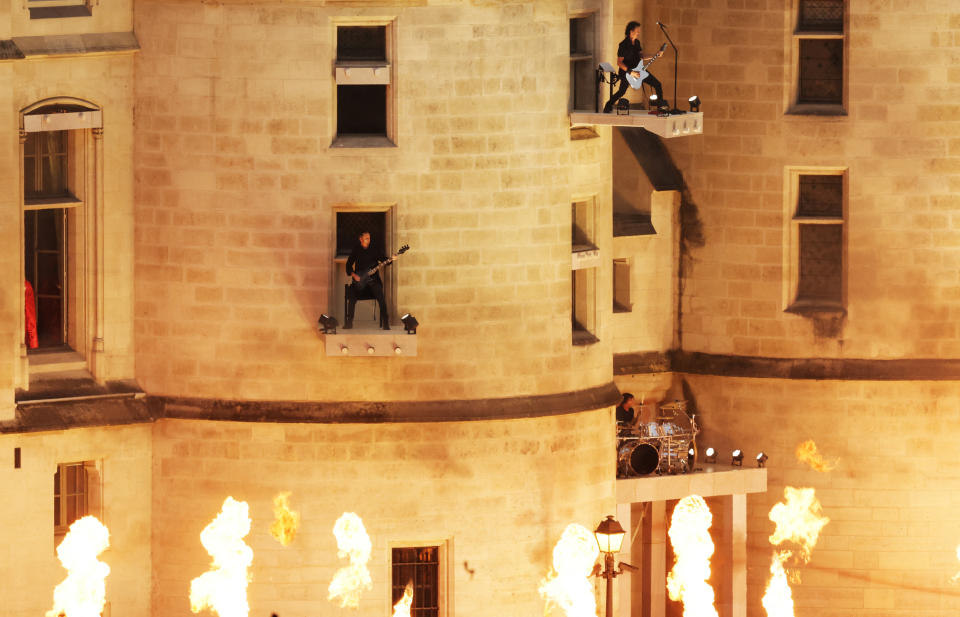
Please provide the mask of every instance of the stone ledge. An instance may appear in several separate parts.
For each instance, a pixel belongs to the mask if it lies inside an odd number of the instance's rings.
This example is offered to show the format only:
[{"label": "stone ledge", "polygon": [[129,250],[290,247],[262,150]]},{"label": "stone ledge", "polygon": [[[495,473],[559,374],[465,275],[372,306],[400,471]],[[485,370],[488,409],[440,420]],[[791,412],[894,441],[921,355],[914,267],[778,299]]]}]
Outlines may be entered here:
[{"label": "stone ledge", "polygon": [[387,331],[379,329],[359,329],[344,330],[340,327],[336,334],[321,334],[325,341],[326,356],[357,357],[417,357],[417,334],[409,335],[399,326],[392,326],[393,330]]},{"label": "stone ledge", "polygon": [[703,133],[703,112],[690,112],[676,115],[664,116],[659,116],[645,112],[627,115],[595,113],[571,112],[570,117],[571,125],[602,125],[626,127],[643,128],[661,137],[666,138],[684,137]]},{"label": "stone ledge", "polygon": [[667,475],[617,479],[616,484],[617,504],[637,503],[679,499],[695,493],[703,497],[767,492],[767,470],[763,468],[748,468],[704,464],[702,470],[685,474]]}]

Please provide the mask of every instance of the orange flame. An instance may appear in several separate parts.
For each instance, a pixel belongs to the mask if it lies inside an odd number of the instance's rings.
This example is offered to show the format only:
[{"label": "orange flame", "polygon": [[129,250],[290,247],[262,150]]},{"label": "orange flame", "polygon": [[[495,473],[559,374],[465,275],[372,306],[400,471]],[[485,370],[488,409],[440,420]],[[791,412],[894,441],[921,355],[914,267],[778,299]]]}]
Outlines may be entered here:
[{"label": "orange flame", "polygon": [[825,472],[830,471],[835,468],[835,463],[824,460],[816,447],[814,440],[808,440],[798,445],[796,452],[796,456],[799,461],[803,463],[807,463],[813,469],[819,472]]},{"label": "orange flame", "polygon": [[546,600],[545,615],[549,616],[559,610],[568,617],[596,617],[596,601],[589,578],[599,553],[599,548],[592,532],[578,524],[569,524],[553,550],[553,569],[541,583],[539,593]]},{"label": "orange flame", "polygon": [[817,499],[813,488],[796,488],[788,486],[783,490],[786,501],[775,504],[769,514],[769,519],[776,523],[776,529],[769,539],[772,545],[779,545],[787,541],[800,545],[800,557],[805,564],[809,560],[812,550],[818,539],[820,532],[830,519],[822,515],[822,507]]},{"label": "orange flame", "polygon": [[403,596],[400,598],[394,606],[393,617],[411,617],[411,608],[413,600],[413,584],[411,580],[405,588]]},{"label": "orange flame", "polygon": [[[956,583],[959,579],[960,581],[960,572],[959,572],[951,578],[951,582]],[[960,560],[960,545],[958,545],[956,551],[957,559]]]},{"label": "orange flame", "polygon": [[339,558],[349,557],[350,564],[339,569],[328,587],[328,600],[338,598],[341,608],[347,607],[358,608],[362,588],[372,589],[371,575],[367,567],[372,548],[371,541],[359,516],[351,512],[346,512],[337,519],[333,531],[337,541]]},{"label": "orange flame", "polygon": [[55,617],[61,615],[68,617],[99,617],[105,603],[105,578],[110,572],[109,566],[97,559],[98,555],[109,547],[109,531],[95,516],[85,516],[74,522],[56,550],[58,558],[63,566],[68,572],[67,577],[54,589],[54,604],[52,609],[46,612],[46,617]]},{"label": "orange flame", "polygon": [[712,520],[712,515],[704,499],[697,495],[690,495],[680,500],[675,507],[668,533],[673,547],[676,559],[674,566],[668,576],[667,587],[671,600],[684,602],[684,617],[717,617],[718,613],[714,605],[714,591],[708,582],[710,575],[710,559],[715,550],[709,531]]},{"label": "orange flame", "polygon": [[288,491],[281,493],[274,498],[274,506],[273,510],[275,519],[270,528],[270,535],[284,546],[288,546],[293,540],[296,534],[300,520],[300,516],[299,512],[291,510],[288,503],[288,498],[292,493]]},{"label": "orange flame", "polygon": [[794,606],[791,589],[783,563],[791,556],[791,551],[782,551],[774,553],[770,568],[771,578],[761,602],[769,617],[794,617]]},{"label": "orange flame", "polygon": [[190,582],[190,600],[192,613],[197,613],[207,607],[222,617],[246,617],[249,612],[246,589],[249,580],[248,569],[253,559],[253,550],[242,540],[250,532],[251,520],[248,513],[248,504],[228,496],[222,506],[220,513],[202,531],[200,537],[202,544],[212,558],[212,568]]}]

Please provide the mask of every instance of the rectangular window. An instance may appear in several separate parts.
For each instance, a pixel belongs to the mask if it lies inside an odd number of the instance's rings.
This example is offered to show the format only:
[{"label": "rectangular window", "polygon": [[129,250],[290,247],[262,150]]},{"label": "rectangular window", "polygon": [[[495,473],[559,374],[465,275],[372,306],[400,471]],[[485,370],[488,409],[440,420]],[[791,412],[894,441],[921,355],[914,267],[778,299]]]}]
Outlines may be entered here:
[{"label": "rectangular window", "polygon": [[393,96],[392,41],[392,24],[377,24],[373,25],[337,25],[336,30],[336,136],[333,147],[363,147],[392,146],[393,119],[395,114]]},{"label": "rectangular window", "polygon": [[101,500],[100,473],[98,465],[93,460],[84,462],[64,463],[59,464],[54,475],[54,527],[55,537],[62,537],[73,522],[84,516],[91,515],[99,517],[101,513]]},{"label": "rectangular window", "polygon": [[61,18],[72,17],[83,17],[92,15],[90,5],[87,0],[28,0],[27,6],[31,19]]},{"label": "rectangular window", "polygon": [[65,231],[67,227],[67,208],[50,208],[37,210],[29,210],[24,213],[25,247],[24,260],[26,281],[30,283],[33,293],[38,348],[62,347],[66,342],[67,276],[66,266],[67,242]]},{"label": "rectangular window", "polygon": [[581,201],[573,202],[571,206],[571,235],[572,249],[574,252],[596,250],[595,237],[595,222],[594,205],[592,200]]},{"label": "rectangular window", "polygon": [[569,111],[596,111],[596,64],[594,58],[595,41],[594,20],[593,14],[583,15],[569,19],[569,40],[570,76]]},{"label": "rectangular window", "polygon": [[788,276],[786,298],[787,310],[802,312],[806,310],[821,311],[842,311],[844,306],[845,220],[845,170],[837,168],[788,168],[788,193],[785,201],[790,229],[785,232],[788,244],[784,259],[789,259],[785,269]]},{"label": "rectangular window", "polygon": [[392,600],[391,605],[395,605],[403,596],[408,584],[412,587],[413,595],[410,613],[411,617],[439,617],[441,613],[440,546],[425,546],[421,547],[392,548]]},{"label": "rectangular window", "polygon": [[630,292],[630,266],[627,259],[613,259],[613,313],[623,313],[632,311],[632,306]]},{"label": "rectangular window", "polygon": [[844,114],[845,36],[844,20],[846,4],[844,0],[798,0],[796,4],[793,40],[793,91],[789,113],[806,114]]},{"label": "rectangular window", "polygon": [[[354,247],[358,243],[360,233],[365,231],[371,234],[371,248],[382,250],[385,256],[390,256],[396,248],[394,244],[394,208],[390,206],[381,206],[345,205],[335,208],[335,253],[333,257],[333,288],[329,296],[331,303],[329,310],[341,323],[345,322],[347,308],[346,303],[346,288],[350,283],[345,271],[346,262]],[[383,282],[385,298],[390,315],[394,321],[397,315],[397,287],[399,279],[397,272],[401,262],[396,262],[381,271],[380,275]],[[360,300],[355,309],[354,328],[377,328],[379,323],[379,315],[376,301],[366,301]]]}]

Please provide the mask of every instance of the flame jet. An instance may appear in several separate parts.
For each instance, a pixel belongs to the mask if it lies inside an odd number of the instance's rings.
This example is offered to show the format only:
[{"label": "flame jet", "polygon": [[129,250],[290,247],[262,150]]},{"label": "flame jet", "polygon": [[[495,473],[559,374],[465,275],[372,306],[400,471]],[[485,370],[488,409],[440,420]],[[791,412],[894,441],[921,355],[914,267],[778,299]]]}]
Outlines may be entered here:
[{"label": "flame jet", "polygon": [[792,596],[784,564],[791,557],[796,555],[800,563],[807,563],[823,528],[830,520],[822,514],[822,507],[817,499],[813,488],[796,488],[788,486],[784,490],[785,501],[775,504],[769,514],[769,518],[776,523],[775,531],[768,539],[775,547],[788,541],[799,546],[798,551],[782,550],[774,553],[770,570],[771,578],[765,591],[762,603],[769,617],[794,617]]},{"label": "flame jet", "polygon": [[795,454],[800,462],[808,464],[814,470],[820,472],[827,472],[833,470],[836,465],[832,462],[826,461],[818,451],[818,448],[813,440],[808,440],[798,445]]},{"label": "flame jet", "polygon": [[57,617],[61,615],[68,617],[99,617],[105,603],[105,580],[110,571],[109,566],[97,559],[98,555],[109,547],[109,531],[95,516],[85,516],[74,522],[56,550],[58,558],[63,566],[68,572],[67,577],[54,589],[54,604],[52,609],[46,612],[46,617]]},{"label": "flame jet", "polygon": [[274,505],[273,510],[275,519],[270,528],[270,534],[275,539],[283,546],[287,546],[291,544],[296,534],[300,520],[300,513],[289,508],[288,499],[291,494],[290,491],[279,493],[274,499]]},{"label": "flame jet", "polygon": [[358,608],[362,589],[372,589],[371,575],[367,567],[373,546],[361,519],[356,513],[346,512],[338,518],[333,529],[337,542],[339,558],[349,557],[350,564],[340,568],[335,574],[328,588],[328,599],[332,601],[337,598],[341,607]]},{"label": "flame jet", "polygon": [[200,535],[201,543],[213,559],[212,569],[191,581],[190,590],[191,612],[197,613],[206,608],[210,608],[222,617],[246,617],[249,612],[246,589],[249,581],[248,569],[253,559],[253,551],[242,539],[248,535],[251,525],[248,504],[228,496],[224,502],[220,512],[211,523],[204,528]]},{"label": "flame jet", "polygon": [[715,550],[709,531],[712,520],[712,515],[708,506],[703,498],[697,495],[690,495],[680,500],[675,507],[668,532],[676,559],[674,566],[668,576],[667,585],[669,596],[674,601],[682,601],[684,606],[683,617],[718,617],[718,613],[714,605],[714,591],[708,582],[710,575],[710,559]]},{"label": "flame jet", "polygon": [[541,583],[539,589],[540,595],[546,599],[545,616],[558,614],[555,609],[560,609],[566,617],[596,617],[596,602],[592,586],[589,580],[599,553],[599,548],[592,532],[580,524],[570,524],[565,529],[553,551],[553,570]]},{"label": "flame jet", "polygon": [[394,606],[394,609],[392,617],[411,617],[411,608],[413,600],[413,585],[412,581],[409,581],[404,591],[403,595]]}]

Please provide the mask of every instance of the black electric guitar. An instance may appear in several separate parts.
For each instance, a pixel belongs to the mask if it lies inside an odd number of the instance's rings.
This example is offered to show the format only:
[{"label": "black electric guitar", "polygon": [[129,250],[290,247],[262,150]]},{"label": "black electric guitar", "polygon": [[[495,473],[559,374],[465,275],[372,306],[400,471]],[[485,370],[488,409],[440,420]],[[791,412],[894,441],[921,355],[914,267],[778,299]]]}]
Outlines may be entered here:
[{"label": "black electric guitar", "polygon": [[357,291],[362,290],[368,285],[372,276],[376,274],[385,267],[397,259],[409,249],[409,245],[403,245],[396,254],[384,261],[377,263],[379,264],[363,273],[358,273],[359,280],[353,280],[352,284]]}]

